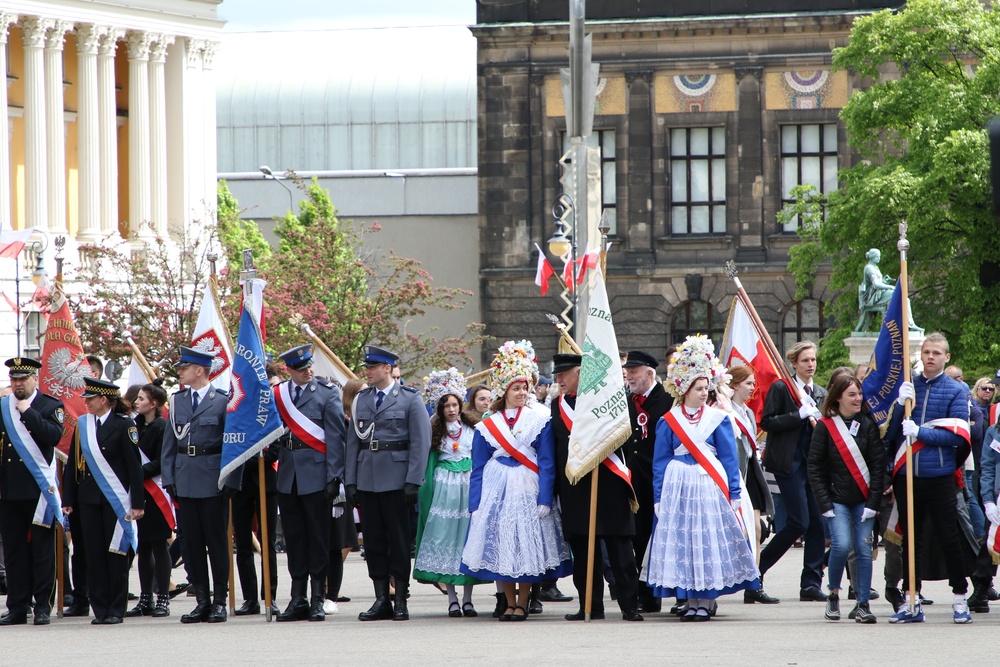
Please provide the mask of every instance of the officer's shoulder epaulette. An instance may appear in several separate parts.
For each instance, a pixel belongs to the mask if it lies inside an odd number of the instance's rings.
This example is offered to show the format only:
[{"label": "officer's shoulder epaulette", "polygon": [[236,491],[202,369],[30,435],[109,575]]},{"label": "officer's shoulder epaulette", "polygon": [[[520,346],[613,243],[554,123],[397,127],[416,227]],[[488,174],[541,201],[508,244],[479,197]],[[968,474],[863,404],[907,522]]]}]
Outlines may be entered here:
[{"label": "officer's shoulder epaulette", "polygon": [[367,394],[372,393],[376,390],[375,389],[374,385],[369,385],[359,391],[358,394]]},{"label": "officer's shoulder epaulette", "polygon": [[174,394],[175,395],[184,394],[182,393],[190,392],[190,386],[185,386],[182,388],[177,390]]},{"label": "officer's shoulder epaulette", "polygon": [[224,389],[216,388],[213,390],[225,396],[229,396],[229,392],[228,389]]},{"label": "officer's shoulder epaulette", "polygon": [[418,393],[418,389],[417,388],[406,385],[401,385],[402,390],[407,391],[411,393]]},{"label": "officer's shoulder epaulette", "polygon": [[337,386],[335,383],[326,379],[317,379],[318,384],[327,388],[333,388]]}]

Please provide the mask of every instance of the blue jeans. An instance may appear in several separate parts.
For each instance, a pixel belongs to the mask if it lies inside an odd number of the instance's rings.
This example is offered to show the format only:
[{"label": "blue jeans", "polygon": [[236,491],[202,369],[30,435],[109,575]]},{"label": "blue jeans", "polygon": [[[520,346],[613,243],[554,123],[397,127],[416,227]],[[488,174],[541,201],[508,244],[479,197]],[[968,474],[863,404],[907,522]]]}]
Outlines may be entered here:
[{"label": "blue jeans", "polygon": [[981,543],[986,538],[986,520],[984,512],[980,502],[978,491],[978,484],[974,484],[974,479],[975,471],[971,470],[964,471],[966,489],[968,490],[970,499],[968,505],[971,522],[976,539]]},{"label": "blue jeans", "polygon": [[861,519],[865,505],[861,503],[854,505],[834,504],[835,517],[826,520],[831,540],[831,546],[828,565],[828,585],[830,590],[839,590],[848,555],[853,546],[856,557],[856,580],[852,583],[859,603],[868,603],[872,573],[872,549],[874,517],[865,521]]}]

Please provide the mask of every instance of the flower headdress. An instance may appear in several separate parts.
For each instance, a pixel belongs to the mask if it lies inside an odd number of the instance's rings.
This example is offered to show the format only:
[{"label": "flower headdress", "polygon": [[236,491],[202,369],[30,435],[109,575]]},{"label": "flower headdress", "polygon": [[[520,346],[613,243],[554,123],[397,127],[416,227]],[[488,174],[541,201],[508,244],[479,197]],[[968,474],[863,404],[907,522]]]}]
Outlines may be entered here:
[{"label": "flower headdress", "polygon": [[460,405],[464,400],[466,391],[466,384],[464,375],[452,366],[449,370],[434,371],[424,377],[423,400],[426,405],[435,406],[442,397],[448,394],[455,395],[459,400]]},{"label": "flower headdress", "polygon": [[499,349],[491,365],[490,381],[491,397],[494,401],[504,396],[507,390],[512,383],[519,380],[525,380],[531,385],[537,380],[538,374],[537,360],[531,342],[526,340],[519,341],[507,341]]},{"label": "flower headdress", "polygon": [[666,381],[663,387],[679,401],[698,378],[707,378],[710,391],[728,380],[728,374],[719,359],[715,356],[714,345],[710,339],[700,334],[688,337],[672,356],[668,364]]}]

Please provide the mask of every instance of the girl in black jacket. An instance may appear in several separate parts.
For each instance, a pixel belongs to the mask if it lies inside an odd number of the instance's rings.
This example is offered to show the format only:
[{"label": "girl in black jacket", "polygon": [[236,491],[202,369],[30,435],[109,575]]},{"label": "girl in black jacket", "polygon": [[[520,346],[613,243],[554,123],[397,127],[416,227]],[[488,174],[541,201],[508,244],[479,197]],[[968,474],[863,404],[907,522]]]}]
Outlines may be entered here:
[{"label": "girl in black jacket", "polygon": [[883,491],[885,452],[876,423],[862,408],[863,399],[860,381],[845,373],[834,379],[821,411],[823,416],[817,423],[812,438],[807,467],[810,486],[819,508],[828,524],[831,541],[828,574],[829,595],[824,616],[829,620],[840,620],[839,591],[845,565],[852,545],[856,555],[856,579],[854,583],[858,605],[856,619],[857,623],[875,623],[877,619],[869,609],[869,596],[872,571],[872,552],[873,526]]}]

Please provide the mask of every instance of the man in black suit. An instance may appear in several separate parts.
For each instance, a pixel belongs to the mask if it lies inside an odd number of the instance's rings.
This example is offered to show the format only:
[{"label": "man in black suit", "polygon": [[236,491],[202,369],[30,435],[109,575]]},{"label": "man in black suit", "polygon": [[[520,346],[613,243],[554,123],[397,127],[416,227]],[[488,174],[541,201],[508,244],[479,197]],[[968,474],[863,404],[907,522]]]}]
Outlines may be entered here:
[{"label": "man in black suit", "polygon": [[[29,605],[34,601],[34,625],[49,624],[54,588],[54,542],[53,523],[55,510],[46,511],[49,505],[43,493],[54,493],[55,481],[54,450],[62,436],[64,409],[61,401],[37,390],[38,372],[42,364],[34,359],[23,357],[6,360],[13,393],[3,398],[3,417],[0,421],[0,528],[8,577],[7,613],[0,617],[0,625],[26,624]],[[49,480],[44,487],[40,485],[38,473]],[[36,518],[39,511],[46,516]]]},{"label": "man in black suit", "polygon": [[767,393],[760,427],[768,433],[763,459],[763,466],[774,475],[786,510],[786,522],[760,553],[760,571],[762,577],[784,554],[800,536],[804,536],[803,567],[800,579],[800,601],[825,601],[828,597],[821,591],[825,538],[821,515],[811,490],[806,473],[807,458],[815,422],[822,417],[817,407],[826,397],[825,389],[814,384],[813,379],[816,369],[816,345],[810,341],[801,341],[792,346],[785,354],[795,373],[791,388],[780,380],[773,383]]},{"label": "man in black suit", "polygon": [[[635,532],[633,543],[637,568],[641,570],[641,566],[652,531],[654,514],[654,498],[652,466],[656,425],[661,416],[670,410],[673,404],[673,399],[656,379],[656,370],[658,363],[655,357],[646,351],[629,351],[623,367],[628,388],[630,392],[629,411],[633,434],[625,447],[628,457],[628,466],[632,473],[632,482],[638,498],[639,508],[635,516]],[[640,611],[651,613],[661,611],[661,599],[653,595],[649,587],[640,582],[638,594]]]}]

